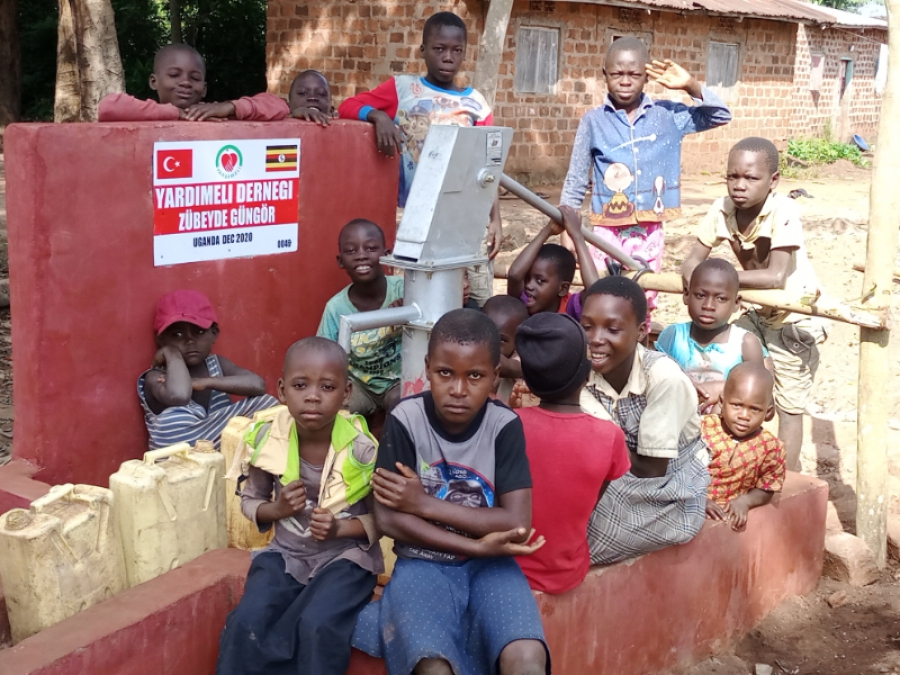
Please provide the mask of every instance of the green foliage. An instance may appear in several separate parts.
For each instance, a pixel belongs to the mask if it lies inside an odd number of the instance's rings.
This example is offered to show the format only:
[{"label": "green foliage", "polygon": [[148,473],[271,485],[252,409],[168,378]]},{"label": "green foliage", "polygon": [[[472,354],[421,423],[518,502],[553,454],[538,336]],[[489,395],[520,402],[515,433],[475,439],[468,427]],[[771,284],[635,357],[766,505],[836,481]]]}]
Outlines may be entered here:
[{"label": "green foliage", "polygon": [[27,121],[38,120],[52,120],[56,67],[58,8],[55,0],[28,0],[18,2],[18,19],[21,56],[22,86],[22,119]]},{"label": "green foliage", "polygon": [[826,138],[812,138],[810,139],[793,139],[788,142],[787,154],[801,160],[815,164],[829,164],[841,159],[846,159],[861,167],[868,167],[870,163],[863,157],[859,148],[855,145],[833,141]]},{"label": "green foliage", "polygon": [[810,0],[815,4],[846,11],[854,12],[861,6],[865,4],[866,0]]},{"label": "green foliage", "polygon": [[[228,100],[265,91],[265,40],[266,0],[182,0],[183,35],[186,42],[196,47],[206,60],[208,86],[207,101]],[[22,0],[18,3],[22,69],[22,108],[24,120],[52,120],[55,83],[58,11],[57,0]],[[168,0],[112,0],[127,92],[139,98],[155,98],[148,82],[155,52],[171,40]]]}]

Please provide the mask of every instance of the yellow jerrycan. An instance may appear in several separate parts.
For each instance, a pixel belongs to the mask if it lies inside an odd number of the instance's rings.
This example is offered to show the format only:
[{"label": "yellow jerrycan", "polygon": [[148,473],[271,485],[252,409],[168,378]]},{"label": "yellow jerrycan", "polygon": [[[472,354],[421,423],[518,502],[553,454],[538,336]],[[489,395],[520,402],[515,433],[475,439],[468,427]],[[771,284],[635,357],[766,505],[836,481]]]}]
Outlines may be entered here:
[{"label": "yellow jerrycan", "polygon": [[14,509],[0,516],[0,579],[5,593],[13,641],[18,642],[126,589],[126,579],[122,547],[113,506],[114,496],[110,490],[96,486],[67,484],[52,487],[48,494],[33,502],[28,510]]},{"label": "yellow jerrycan", "polygon": [[185,442],[145,453],[142,460],[127,460],[110,478],[110,488],[115,496],[115,507],[123,544],[128,586],[140,584],[188,562],[209,551],[226,546],[225,515],[222,489],[225,462],[223,456],[213,450],[212,444],[199,442],[195,451]]},{"label": "yellow jerrycan", "polygon": [[[265,548],[274,536],[274,528],[270,528],[266,533],[260,533],[256,525],[244,516],[241,510],[241,497],[236,494],[237,486],[236,480],[225,478],[226,524],[229,547],[250,551]],[[226,471],[233,463],[235,456],[241,448],[244,436],[251,425],[255,422],[271,419],[282,410],[283,405],[257,412],[252,419],[240,416],[232,418],[223,431],[221,438],[221,450],[225,460]]]}]

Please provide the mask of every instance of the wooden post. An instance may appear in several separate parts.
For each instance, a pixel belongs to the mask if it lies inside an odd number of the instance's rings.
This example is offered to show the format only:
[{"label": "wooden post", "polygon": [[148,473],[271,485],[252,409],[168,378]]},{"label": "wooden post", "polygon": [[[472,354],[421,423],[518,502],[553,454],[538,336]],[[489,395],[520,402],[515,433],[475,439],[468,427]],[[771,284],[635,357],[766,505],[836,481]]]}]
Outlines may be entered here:
[{"label": "wooden post", "polygon": [[[890,331],[878,331],[862,328],[860,334],[857,440],[857,506],[856,525],[857,533],[870,547],[880,568],[886,565],[886,522],[889,499],[887,492],[888,460],[888,417],[891,398],[884,393],[889,390],[891,361],[889,351]],[[900,93],[900,0],[886,0],[889,28],[889,52],[887,80],[882,102],[870,197],[870,213],[863,290],[866,305],[875,311],[889,309],[891,300],[893,261],[898,239],[897,215],[900,211],[900,192],[896,188],[896,179],[900,174],[900,133],[895,127],[900,115],[900,103],[897,98]]]},{"label": "wooden post", "polygon": [[490,0],[485,21],[484,29],[479,42],[479,49],[474,78],[474,87],[483,94],[490,106],[494,106],[497,88],[498,72],[503,56],[503,51],[506,33],[513,5],[513,0]]}]

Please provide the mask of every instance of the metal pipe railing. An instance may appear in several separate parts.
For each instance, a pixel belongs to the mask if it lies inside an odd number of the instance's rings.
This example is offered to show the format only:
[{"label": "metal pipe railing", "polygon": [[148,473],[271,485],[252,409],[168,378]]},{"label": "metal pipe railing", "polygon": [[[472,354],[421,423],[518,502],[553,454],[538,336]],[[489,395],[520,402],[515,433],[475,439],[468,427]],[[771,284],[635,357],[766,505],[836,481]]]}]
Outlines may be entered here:
[{"label": "metal pipe railing", "polygon": [[[557,223],[563,226],[563,217],[560,209],[552,205],[527,188],[505,174],[503,174],[500,181],[500,185],[514,195],[529,205],[533,207]],[[630,270],[635,271],[647,269],[647,265],[641,263],[613,244],[600,238],[589,228],[582,226],[582,233],[586,241],[616,260]]]},{"label": "metal pipe railing", "polygon": [[384,308],[372,311],[340,316],[338,342],[348,354],[351,350],[351,335],[356,332],[389,326],[404,325],[421,319],[423,315],[421,309],[414,303],[406,306]]}]

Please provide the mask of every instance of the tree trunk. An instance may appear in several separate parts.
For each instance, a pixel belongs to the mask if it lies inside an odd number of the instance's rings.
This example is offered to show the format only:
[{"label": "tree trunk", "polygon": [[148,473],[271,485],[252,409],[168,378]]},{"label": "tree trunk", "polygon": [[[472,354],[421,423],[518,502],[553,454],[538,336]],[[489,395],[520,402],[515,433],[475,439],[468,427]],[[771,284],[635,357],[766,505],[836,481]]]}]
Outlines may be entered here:
[{"label": "tree trunk", "polygon": [[21,81],[20,58],[17,24],[17,0],[0,0],[0,73],[4,73],[0,80],[0,137],[5,126],[19,119],[21,99]]},{"label": "tree trunk", "polygon": [[119,52],[112,6],[109,0],[59,0],[60,11],[57,78],[54,117],[56,122],[75,121],[96,121],[99,102],[105,95],[124,91],[124,73]]},{"label": "tree trunk", "polygon": [[[857,441],[857,498],[856,523],[857,533],[870,547],[880,568],[886,565],[886,525],[889,496],[887,492],[888,460],[888,424],[890,397],[884,395],[890,385],[891,363],[889,348],[890,331],[860,330]],[[900,117],[900,21],[900,0],[886,0],[889,28],[889,51],[887,79],[882,102],[870,197],[870,214],[863,291],[867,306],[876,311],[890,308],[892,289],[893,258],[898,242],[897,215],[900,211],[900,192],[896,188],[896,178],[900,173],[900,134],[894,125]]]},{"label": "tree trunk", "polygon": [[54,104],[54,122],[74,122],[80,120],[81,102],[77,48],[72,7],[72,0],[60,0],[59,5],[60,14],[58,26],[57,71]]},{"label": "tree trunk", "polygon": [[484,95],[489,105],[494,106],[497,88],[499,66],[502,61],[505,38],[514,0],[491,0],[489,4],[483,32],[479,44],[478,58],[474,78],[474,87]]},{"label": "tree trunk", "polygon": [[182,20],[180,8],[180,0],[169,0],[169,6],[171,33],[171,39],[172,43],[182,43],[183,41]]}]

